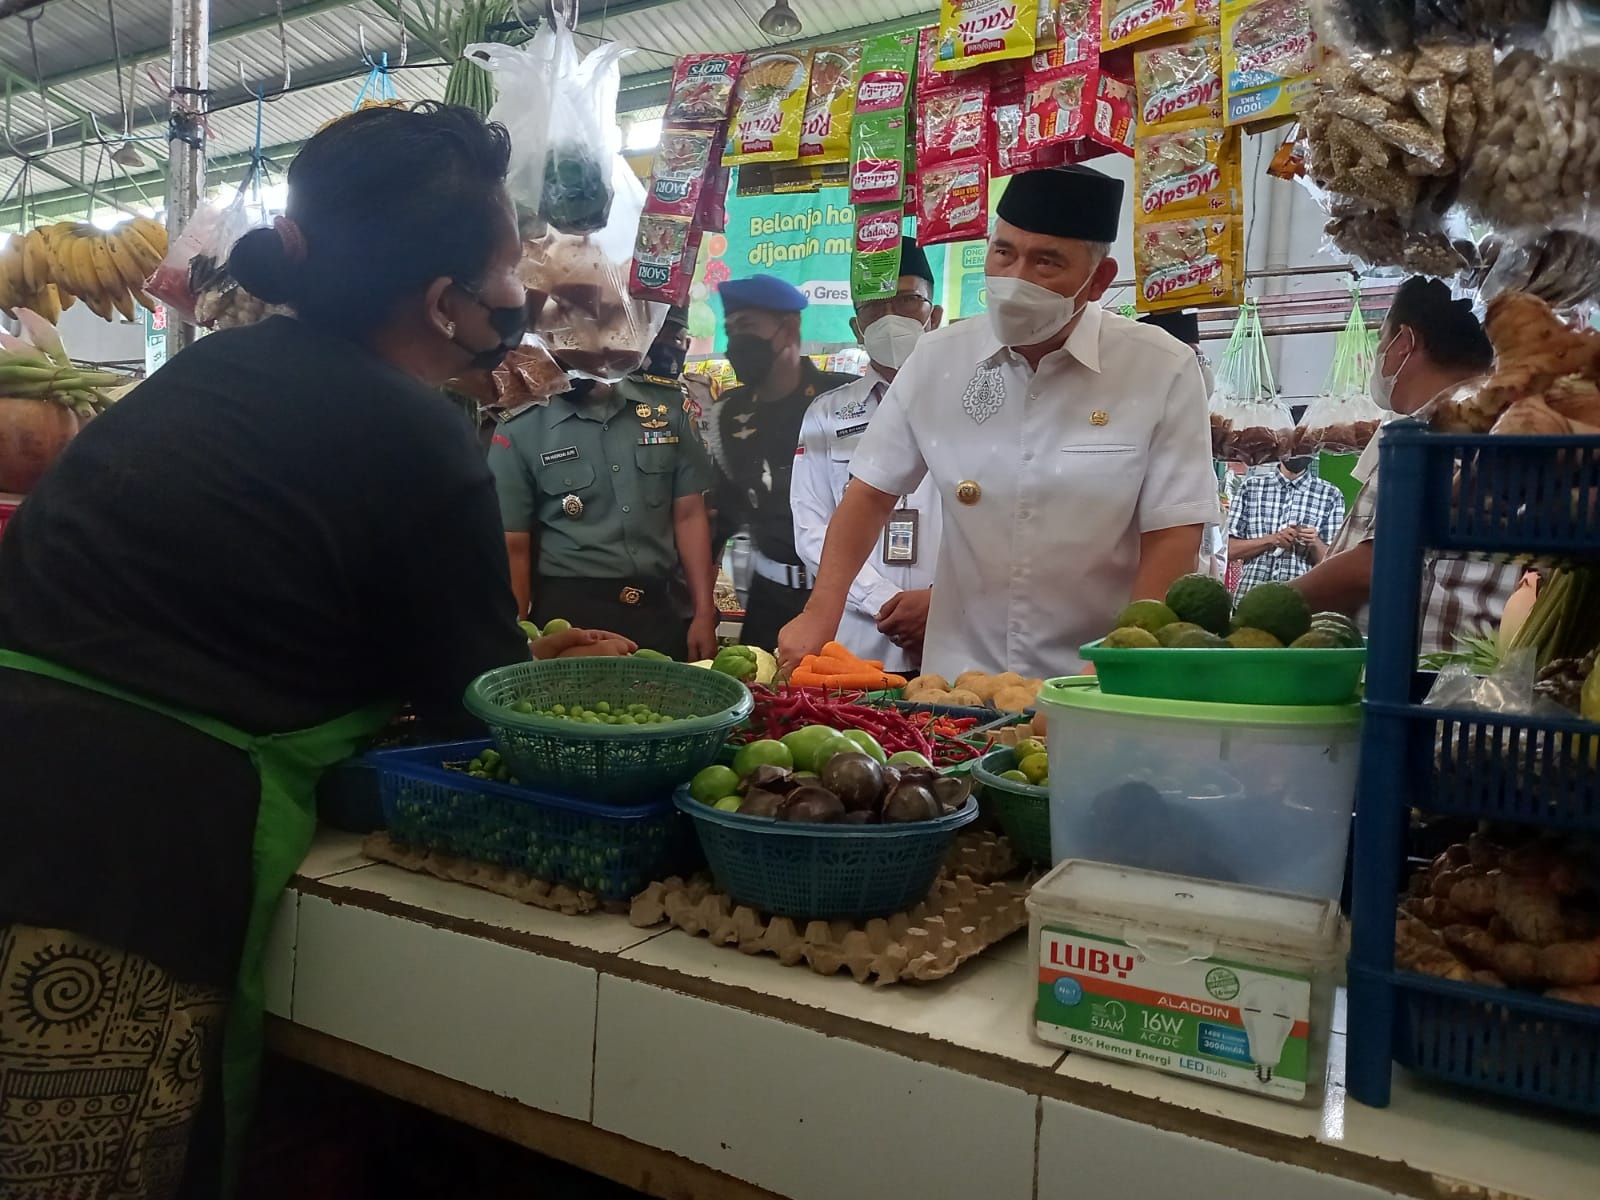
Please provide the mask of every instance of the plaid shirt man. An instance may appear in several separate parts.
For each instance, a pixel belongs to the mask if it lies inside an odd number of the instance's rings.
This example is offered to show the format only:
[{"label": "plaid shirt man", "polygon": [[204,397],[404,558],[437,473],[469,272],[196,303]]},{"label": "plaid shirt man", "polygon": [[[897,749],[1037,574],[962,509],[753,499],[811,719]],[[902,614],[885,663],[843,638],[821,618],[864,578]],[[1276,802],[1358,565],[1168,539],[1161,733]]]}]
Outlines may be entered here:
[{"label": "plaid shirt man", "polygon": [[[1527,568],[1521,564],[1430,554],[1424,559],[1419,654],[1457,651],[1457,637],[1497,631],[1506,604]],[[1337,540],[1332,544],[1331,553],[1339,553],[1371,540],[1375,537],[1378,481],[1375,469],[1359,492]],[[1365,605],[1356,618],[1364,634],[1367,628],[1368,612]]]},{"label": "plaid shirt man", "polygon": [[[1253,473],[1246,481],[1230,509],[1228,533],[1231,538],[1254,539],[1269,536],[1290,525],[1314,527],[1325,546],[1332,546],[1340,533],[1345,513],[1343,496],[1335,486],[1305,471],[1290,479],[1275,465],[1271,470]],[[1287,582],[1309,571],[1313,563],[1307,548],[1299,545],[1289,550],[1271,549],[1244,562],[1236,591],[1241,594],[1264,581]]]}]

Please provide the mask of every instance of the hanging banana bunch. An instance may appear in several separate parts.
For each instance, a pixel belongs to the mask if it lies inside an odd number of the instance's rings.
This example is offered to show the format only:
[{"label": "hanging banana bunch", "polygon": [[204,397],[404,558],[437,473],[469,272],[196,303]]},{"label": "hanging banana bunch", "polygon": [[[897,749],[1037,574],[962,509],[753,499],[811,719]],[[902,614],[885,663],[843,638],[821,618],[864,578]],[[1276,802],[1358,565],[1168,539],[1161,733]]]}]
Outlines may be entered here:
[{"label": "hanging banana bunch", "polygon": [[87,222],[60,222],[12,236],[0,252],[0,310],[12,316],[18,308],[28,308],[53,323],[80,298],[91,311],[107,321],[118,315],[131,321],[137,304],[154,311],[154,302],[144,291],[145,282],[165,256],[168,242],[164,226],[139,215],[106,232]]}]

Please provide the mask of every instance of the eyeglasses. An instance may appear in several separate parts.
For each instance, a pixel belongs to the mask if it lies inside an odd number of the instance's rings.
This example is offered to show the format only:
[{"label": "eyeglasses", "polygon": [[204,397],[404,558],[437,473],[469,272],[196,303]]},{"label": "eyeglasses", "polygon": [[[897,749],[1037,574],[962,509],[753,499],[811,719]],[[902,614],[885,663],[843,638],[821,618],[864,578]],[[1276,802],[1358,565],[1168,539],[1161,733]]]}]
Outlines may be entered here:
[{"label": "eyeglasses", "polygon": [[890,313],[919,320],[925,318],[933,305],[930,299],[913,292],[902,292],[889,299],[871,301],[860,306],[858,310],[858,320],[865,326]]}]

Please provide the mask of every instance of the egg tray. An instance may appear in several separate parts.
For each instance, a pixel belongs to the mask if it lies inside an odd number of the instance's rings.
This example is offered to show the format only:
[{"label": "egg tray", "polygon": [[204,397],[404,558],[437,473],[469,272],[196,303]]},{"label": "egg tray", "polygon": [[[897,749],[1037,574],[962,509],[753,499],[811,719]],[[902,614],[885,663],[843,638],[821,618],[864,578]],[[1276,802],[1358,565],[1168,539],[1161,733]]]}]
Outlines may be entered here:
[{"label": "egg tray", "polygon": [[572,916],[598,911],[625,913],[629,909],[626,901],[605,901],[591,891],[538,879],[515,869],[485,864],[469,859],[410,847],[394,842],[386,832],[370,834],[363,842],[362,851],[367,857],[410,871],[483,889],[535,907]]},{"label": "egg tray", "polygon": [[964,876],[979,884],[987,884],[1019,874],[1026,865],[1018,856],[1014,845],[1006,835],[992,829],[969,829],[960,832],[945,859],[942,870],[946,877]]},{"label": "egg tray", "polygon": [[925,900],[903,913],[858,924],[847,921],[797,923],[788,917],[769,918],[717,892],[708,877],[696,876],[688,880],[676,877],[652,884],[632,902],[629,922],[644,929],[665,922],[694,935],[705,934],[714,944],[735,948],[746,954],[772,954],[785,966],[805,965],[825,977],[847,970],[857,982],[881,986],[904,982],[930,982],[953,974],[960,966],[1029,924],[1025,901],[1032,879],[983,885],[965,876],[942,876]]}]

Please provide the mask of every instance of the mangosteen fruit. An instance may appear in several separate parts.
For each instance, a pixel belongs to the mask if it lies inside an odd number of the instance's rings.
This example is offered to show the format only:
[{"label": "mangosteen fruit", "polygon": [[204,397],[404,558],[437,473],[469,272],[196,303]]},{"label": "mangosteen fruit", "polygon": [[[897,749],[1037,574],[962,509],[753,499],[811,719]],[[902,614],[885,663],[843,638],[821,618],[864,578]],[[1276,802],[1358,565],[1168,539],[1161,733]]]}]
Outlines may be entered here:
[{"label": "mangosteen fruit", "polygon": [[882,820],[886,823],[904,823],[931,820],[940,817],[944,812],[931,789],[918,782],[902,782],[885,800],[882,811]]},{"label": "mangosteen fruit", "polygon": [[848,752],[835,755],[823,767],[821,784],[837,796],[847,811],[873,811],[878,807],[884,794],[883,768],[875,759],[864,753]]},{"label": "mangosteen fruit", "polygon": [[818,785],[804,785],[791,792],[778,811],[777,816],[783,820],[819,823],[836,822],[844,816],[846,810],[839,797],[827,789]]}]

